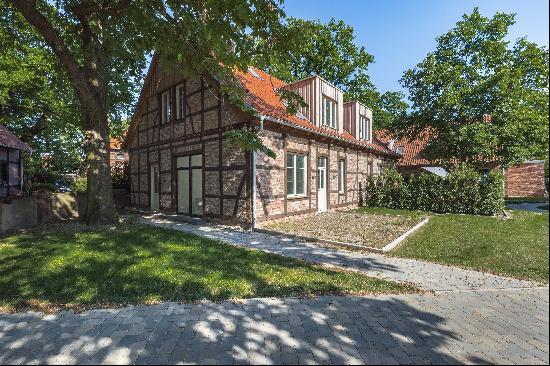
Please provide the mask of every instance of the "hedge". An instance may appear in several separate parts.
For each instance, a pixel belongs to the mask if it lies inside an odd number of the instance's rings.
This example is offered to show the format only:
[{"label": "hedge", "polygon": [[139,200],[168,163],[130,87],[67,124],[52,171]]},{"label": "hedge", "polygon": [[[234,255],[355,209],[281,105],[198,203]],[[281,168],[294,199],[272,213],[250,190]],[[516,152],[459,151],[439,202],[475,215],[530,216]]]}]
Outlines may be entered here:
[{"label": "hedge", "polygon": [[502,174],[495,172],[490,172],[486,177],[473,168],[462,165],[452,169],[446,177],[441,177],[434,174],[426,173],[411,176],[406,178],[393,169],[385,169],[383,174],[379,176],[369,176],[363,189],[362,200],[364,206],[427,211],[438,213],[457,213],[483,215],[495,215],[501,213],[504,208],[504,186]]}]

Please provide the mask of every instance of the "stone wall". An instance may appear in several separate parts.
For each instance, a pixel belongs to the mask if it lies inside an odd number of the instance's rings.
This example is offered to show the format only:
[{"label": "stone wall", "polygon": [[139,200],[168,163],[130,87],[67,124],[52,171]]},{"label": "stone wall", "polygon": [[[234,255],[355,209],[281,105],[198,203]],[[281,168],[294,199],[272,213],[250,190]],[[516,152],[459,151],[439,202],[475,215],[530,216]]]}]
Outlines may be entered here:
[{"label": "stone wall", "polygon": [[80,217],[79,212],[84,212],[85,208],[78,197],[71,193],[54,193],[47,191],[38,191],[33,193],[32,199],[36,201],[36,213],[38,223],[47,223],[74,219]]},{"label": "stone wall", "polygon": [[15,198],[9,203],[0,203],[0,232],[35,226],[37,223],[37,206],[36,201],[28,197],[18,197],[20,198]]},{"label": "stone wall", "polygon": [[506,186],[506,197],[545,197],[544,170],[544,162],[540,161],[536,162],[528,162],[520,165],[508,167],[505,172]]}]

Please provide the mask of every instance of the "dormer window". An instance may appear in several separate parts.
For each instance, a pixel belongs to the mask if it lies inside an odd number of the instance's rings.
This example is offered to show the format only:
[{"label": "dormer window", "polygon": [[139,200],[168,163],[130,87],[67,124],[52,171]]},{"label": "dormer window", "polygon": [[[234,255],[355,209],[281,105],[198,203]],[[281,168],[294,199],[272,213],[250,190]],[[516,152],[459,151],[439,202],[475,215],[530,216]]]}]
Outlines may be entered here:
[{"label": "dormer window", "polygon": [[370,119],[364,116],[362,114],[359,119],[359,138],[362,139],[370,140]]},{"label": "dormer window", "polygon": [[400,155],[403,155],[404,153],[404,147],[402,146],[398,146],[396,150],[396,153]]},{"label": "dormer window", "polygon": [[169,122],[171,112],[170,103],[170,91],[168,90],[164,92],[163,92],[161,96],[161,123],[165,123]]},{"label": "dormer window", "polygon": [[322,104],[322,124],[330,127],[336,129],[337,127],[337,103],[333,100],[323,95]]}]

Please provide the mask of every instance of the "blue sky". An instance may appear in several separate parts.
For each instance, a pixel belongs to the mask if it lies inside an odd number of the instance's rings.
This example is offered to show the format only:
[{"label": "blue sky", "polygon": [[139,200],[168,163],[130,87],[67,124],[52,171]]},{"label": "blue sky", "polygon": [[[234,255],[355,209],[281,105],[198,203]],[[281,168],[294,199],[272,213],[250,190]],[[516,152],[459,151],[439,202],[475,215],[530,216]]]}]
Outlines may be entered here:
[{"label": "blue sky", "polygon": [[371,78],[381,92],[388,90],[401,90],[398,81],[404,70],[412,67],[422,60],[427,53],[435,49],[435,38],[452,28],[464,13],[470,13],[476,5],[485,16],[491,16],[497,12],[516,13],[516,23],[510,30],[511,40],[524,36],[540,45],[548,47],[549,19],[549,5],[548,0],[375,0],[285,0],[284,9],[288,16],[306,19],[318,19],[326,23],[331,18],[341,19],[346,23],[354,27],[356,36],[356,43],[365,47],[375,58],[375,63],[370,68]]}]

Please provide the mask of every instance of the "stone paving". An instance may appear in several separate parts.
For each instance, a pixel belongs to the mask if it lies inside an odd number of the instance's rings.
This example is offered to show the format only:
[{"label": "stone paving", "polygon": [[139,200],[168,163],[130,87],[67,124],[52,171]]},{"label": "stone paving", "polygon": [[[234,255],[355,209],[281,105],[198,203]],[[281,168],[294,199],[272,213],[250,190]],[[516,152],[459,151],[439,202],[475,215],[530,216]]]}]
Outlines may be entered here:
[{"label": "stone paving", "polygon": [[182,364],[392,364],[403,363],[432,364],[483,363],[548,364],[548,291],[544,289],[443,292],[434,294],[367,297],[321,297],[313,299],[256,299],[239,302],[187,304],[165,303],[159,305],[129,307],[120,309],[94,310],[79,314],[67,312],[45,316],[32,313],[0,315],[0,364],[7,364]]},{"label": "stone paving", "polygon": [[318,247],[309,243],[298,243],[281,238],[216,226],[197,226],[166,220],[155,216],[143,219],[151,224],[180,230],[249,247],[313,261],[346,267],[388,279],[412,282],[434,293],[356,297],[320,297],[312,299],[255,299],[231,302],[187,304],[167,303],[150,306],[143,305],[116,309],[97,309],[78,314],[70,312],[48,315],[36,313],[0,314],[0,364],[329,364],[453,364],[462,363],[549,364],[549,289],[533,283],[428,263],[368,254],[353,253]]},{"label": "stone paving", "polygon": [[500,289],[541,287],[536,283],[510,278],[417,260],[391,257],[374,253],[361,253],[323,247],[312,243],[296,241],[291,239],[249,231],[234,227],[204,224],[198,225],[175,221],[154,215],[141,218],[142,222],[161,227],[183,231],[233,244],[317,263],[322,263],[346,268],[359,271],[373,277],[377,277],[400,282],[411,282],[425,290],[442,291],[481,289]]}]

